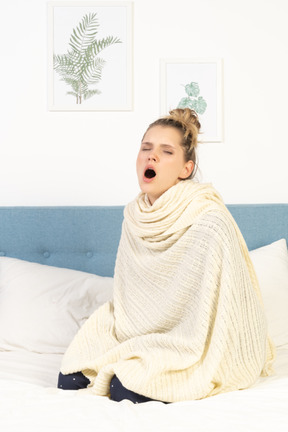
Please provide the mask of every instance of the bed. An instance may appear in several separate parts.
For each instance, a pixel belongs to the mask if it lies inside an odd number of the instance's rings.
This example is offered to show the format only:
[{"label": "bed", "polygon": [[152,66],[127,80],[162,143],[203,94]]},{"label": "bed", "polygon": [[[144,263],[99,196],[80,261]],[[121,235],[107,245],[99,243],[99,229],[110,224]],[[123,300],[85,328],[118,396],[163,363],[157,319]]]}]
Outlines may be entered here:
[{"label": "bed", "polygon": [[0,207],[0,431],[102,431],[192,431],[196,432],[225,431],[288,431],[288,255],[287,251],[288,231],[288,204],[228,205],[246,240],[259,280],[270,333],[276,346],[277,356],[274,366],[274,374],[267,378],[260,378],[250,389],[222,394],[201,400],[168,404],[157,402],[134,405],[127,400],[117,403],[106,398],[73,391],[63,391],[56,388],[61,359],[66,348],[76,332],[92,312],[112,296],[113,272],[123,217],[123,207]]}]

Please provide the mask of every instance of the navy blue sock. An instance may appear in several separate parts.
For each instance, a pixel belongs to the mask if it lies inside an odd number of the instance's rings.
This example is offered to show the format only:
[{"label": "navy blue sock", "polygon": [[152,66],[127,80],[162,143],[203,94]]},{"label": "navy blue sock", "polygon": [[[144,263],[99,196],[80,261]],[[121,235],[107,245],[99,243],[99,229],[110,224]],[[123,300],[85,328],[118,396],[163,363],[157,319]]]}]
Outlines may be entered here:
[{"label": "navy blue sock", "polygon": [[154,401],[151,399],[142,395],[136,393],[125,388],[115,374],[112,378],[110,385],[110,396],[111,400],[119,402],[125,399],[127,399],[134,403],[141,403],[150,401]]},{"label": "navy blue sock", "polygon": [[64,375],[60,372],[59,374],[57,387],[64,390],[78,390],[83,388],[87,388],[90,382],[90,380],[82,374],[82,372],[73,373],[73,374]]},{"label": "navy blue sock", "polygon": [[[134,392],[124,387],[116,375],[114,375],[111,380],[110,387],[110,398],[111,400],[119,402],[125,399],[129,400],[135,404],[151,401],[155,400]],[[90,380],[86,377],[80,372],[65,375],[60,372],[59,374],[57,387],[64,390],[77,390],[85,388],[90,384]]]}]

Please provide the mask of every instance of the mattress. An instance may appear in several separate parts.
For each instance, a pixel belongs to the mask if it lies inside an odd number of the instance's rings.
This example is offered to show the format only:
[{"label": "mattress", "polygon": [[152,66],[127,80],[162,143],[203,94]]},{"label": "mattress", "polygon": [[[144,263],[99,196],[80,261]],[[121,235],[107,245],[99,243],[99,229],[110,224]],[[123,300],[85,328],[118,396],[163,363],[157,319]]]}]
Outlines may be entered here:
[{"label": "mattress", "polygon": [[160,402],[151,402],[136,405],[128,401],[114,402],[105,397],[95,396],[85,391],[64,391],[56,388],[59,368],[62,356],[53,354],[40,354],[22,351],[16,352],[0,352],[0,430],[5,432],[24,431],[84,431],[118,432],[139,431],[193,431],[201,432],[219,431],[288,432],[287,408],[288,404],[288,344],[277,349],[277,358],[274,366],[275,374],[267,378],[260,378],[256,384],[249,389],[222,394],[201,400],[175,403],[166,405]]}]

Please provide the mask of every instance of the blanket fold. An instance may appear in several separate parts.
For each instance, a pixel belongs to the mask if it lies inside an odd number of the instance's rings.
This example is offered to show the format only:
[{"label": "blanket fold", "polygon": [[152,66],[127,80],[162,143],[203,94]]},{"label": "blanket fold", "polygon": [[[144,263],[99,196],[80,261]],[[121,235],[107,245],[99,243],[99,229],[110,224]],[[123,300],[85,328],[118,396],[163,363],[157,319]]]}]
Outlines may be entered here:
[{"label": "blanket fold", "polygon": [[186,179],[168,190],[151,206],[146,196],[141,194],[125,208],[122,232],[115,268],[113,299],[94,312],[74,338],[64,357],[61,370],[64,374],[81,371],[90,379],[92,392],[99,395],[109,395],[109,386],[112,376],[116,374],[124,386],[133,391],[151,398],[168,402],[199,399],[223,392],[246,388],[253,384],[261,374],[266,375],[271,374],[274,355],[273,345],[268,336],[260,291],[246,245],[237,225],[214,188],[208,184],[198,184]]}]

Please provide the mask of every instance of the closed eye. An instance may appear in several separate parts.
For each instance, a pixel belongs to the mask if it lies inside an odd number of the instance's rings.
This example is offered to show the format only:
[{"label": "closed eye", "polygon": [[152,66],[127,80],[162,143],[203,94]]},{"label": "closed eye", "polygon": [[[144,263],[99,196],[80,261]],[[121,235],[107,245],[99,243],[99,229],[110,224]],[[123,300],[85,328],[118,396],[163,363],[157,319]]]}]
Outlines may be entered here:
[{"label": "closed eye", "polygon": [[148,151],[152,149],[152,146],[148,143],[142,143],[141,147],[140,147],[142,151]]}]

